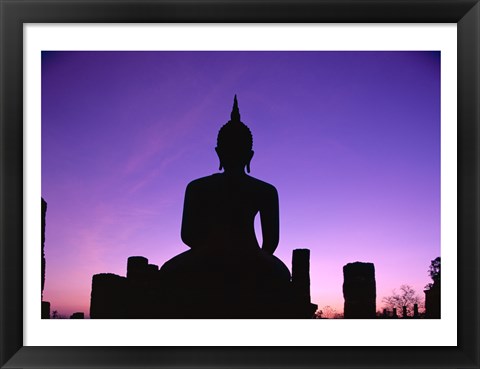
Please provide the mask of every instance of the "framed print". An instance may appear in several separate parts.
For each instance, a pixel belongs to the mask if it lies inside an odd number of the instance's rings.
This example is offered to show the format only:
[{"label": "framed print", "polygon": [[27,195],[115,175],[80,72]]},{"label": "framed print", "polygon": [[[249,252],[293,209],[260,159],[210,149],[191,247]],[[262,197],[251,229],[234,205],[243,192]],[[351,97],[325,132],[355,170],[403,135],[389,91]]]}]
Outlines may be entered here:
[{"label": "framed print", "polygon": [[477,1],[381,2],[194,2],[18,2],[2,0],[2,57],[1,292],[1,367],[375,367],[396,368],[425,367],[478,368],[478,173],[479,5]]}]

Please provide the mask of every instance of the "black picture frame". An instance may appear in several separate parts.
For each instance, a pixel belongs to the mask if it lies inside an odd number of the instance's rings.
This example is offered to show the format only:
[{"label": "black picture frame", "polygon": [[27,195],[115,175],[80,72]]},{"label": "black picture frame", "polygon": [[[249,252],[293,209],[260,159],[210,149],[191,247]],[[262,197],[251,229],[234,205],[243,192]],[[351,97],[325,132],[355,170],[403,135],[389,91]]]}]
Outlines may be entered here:
[{"label": "black picture frame", "polygon": [[[480,0],[315,0],[230,1],[224,0],[128,0],[122,1],[56,0],[0,0],[1,27],[0,124],[1,153],[0,160],[0,273],[1,279],[0,342],[0,367],[5,368],[470,368],[479,368],[479,280],[479,219],[480,27]],[[219,22],[264,23],[456,23],[458,32],[458,298],[458,345],[454,347],[267,347],[261,347],[23,347],[23,233],[23,138],[23,23],[142,23],[146,22],[184,22],[215,23]]]}]

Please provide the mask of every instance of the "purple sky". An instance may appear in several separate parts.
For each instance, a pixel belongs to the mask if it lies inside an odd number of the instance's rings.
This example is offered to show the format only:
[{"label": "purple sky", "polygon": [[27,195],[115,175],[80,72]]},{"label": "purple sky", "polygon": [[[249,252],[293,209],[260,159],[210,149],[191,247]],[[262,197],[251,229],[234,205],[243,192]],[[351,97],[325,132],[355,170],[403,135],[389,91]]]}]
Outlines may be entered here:
[{"label": "purple sky", "polygon": [[214,150],[218,130],[229,118],[235,93],[238,97],[242,121],[252,129],[255,155],[251,167],[251,175],[277,186],[280,203],[280,244],[275,254],[290,268],[292,249],[308,247],[311,251],[311,300],[321,307],[329,305],[343,312],[342,268],[347,262],[366,261],[375,263],[377,287],[377,310],[382,306],[381,299],[402,284],[411,284],[423,297],[423,287],[430,282],[427,272],[431,260],[440,255],[440,52],[65,52],[43,52],[42,59],[42,195],[48,203],[45,250],[47,263],[44,299],[51,302],[52,309],[66,315],[79,311],[89,312],[92,274],[107,272],[125,275],[127,257],[139,254],[159,265],[187,248],[179,238],[185,186],[193,179],[218,172],[218,160]]}]

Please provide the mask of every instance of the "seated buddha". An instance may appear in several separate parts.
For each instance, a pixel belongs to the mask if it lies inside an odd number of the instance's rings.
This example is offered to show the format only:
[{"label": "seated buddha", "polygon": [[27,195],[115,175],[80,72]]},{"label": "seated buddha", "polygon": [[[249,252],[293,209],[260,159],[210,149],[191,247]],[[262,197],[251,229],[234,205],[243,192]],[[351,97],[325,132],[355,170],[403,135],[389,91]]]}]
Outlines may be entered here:
[{"label": "seated buddha", "polygon": [[[180,317],[241,318],[262,318],[275,316],[274,307],[288,300],[290,273],[285,264],[273,255],[279,243],[279,210],[277,189],[273,186],[249,175],[251,162],[254,154],[252,133],[249,128],[241,122],[237,99],[235,95],[231,118],[218,132],[216,151],[220,162],[219,168],[222,172],[194,180],[188,184],[185,195],[181,231],[181,239],[190,249],[166,262],[161,269],[167,290],[166,297],[170,304],[174,316]],[[258,243],[253,222],[259,213],[263,244]]]}]

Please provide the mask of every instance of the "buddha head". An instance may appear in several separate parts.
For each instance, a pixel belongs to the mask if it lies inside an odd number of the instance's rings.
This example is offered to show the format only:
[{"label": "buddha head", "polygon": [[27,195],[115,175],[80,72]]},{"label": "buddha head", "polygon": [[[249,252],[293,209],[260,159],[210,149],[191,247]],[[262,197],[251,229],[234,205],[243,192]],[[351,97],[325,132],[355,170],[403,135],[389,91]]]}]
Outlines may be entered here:
[{"label": "buddha head", "polygon": [[240,116],[237,98],[235,94],[233,108],[231,114],[231,119],[224,125],[220,128],[217,138],[217,146],[215,149],[220,161],[220,170],[224,168],[225,172],[232,171],[242,171],[246,168],[248,173],[250,173],[250,162],[254,154],[252,149],[253,143],[253,138],[250,130],[245,124],[240,121]]}]

